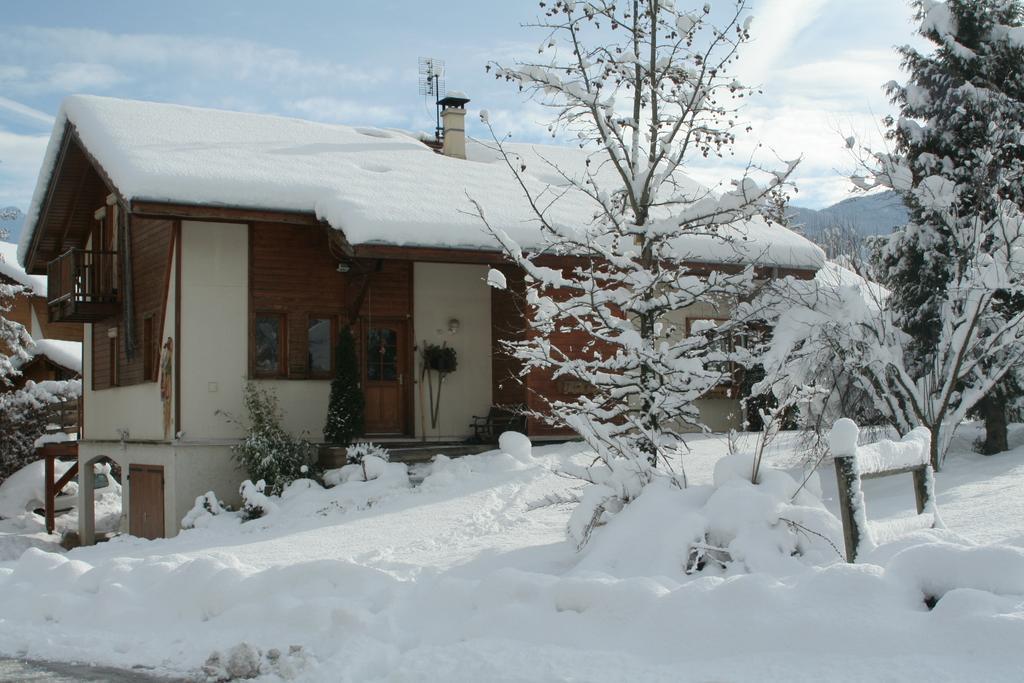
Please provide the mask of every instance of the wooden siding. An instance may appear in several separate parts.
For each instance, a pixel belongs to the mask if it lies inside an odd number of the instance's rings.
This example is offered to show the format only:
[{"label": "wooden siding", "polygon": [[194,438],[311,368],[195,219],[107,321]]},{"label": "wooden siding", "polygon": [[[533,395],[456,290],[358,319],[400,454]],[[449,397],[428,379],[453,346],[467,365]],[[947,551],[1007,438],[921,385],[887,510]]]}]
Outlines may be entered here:
[{"label": "wooden siding", "polygon": [[[92,389],[99,390],[111,387],[110,346],[113,342],[108,331],[115,327],[118,340],[117,377],[119,386],[128,386],[156,380],[155,376],[145,377],[146,362],[142,334],[145,318],[150,315],[159,323],[155,326],[159,330],[165,318],[167,287],[174,230],[173,220],[131,216],[130,230],[134,303],[133,311],[136,351],[130,362],[127,357],[123,313],[93,325],[92,350]],[[158,350],[166,331],[160,330]]]},{"label": "wooden siding", "polygon": [[334,316],[339,324],[336,328],[359,319],[410,319],[412,312],[412,263],[404,261],[383,261],[372,259],[356,259],[347,273],[338,273],[338,259],[330,250],[328,229],[320,226],[306,226],[277,223],[253,223],[250,235],[250,376],[252,372],[252,318],[259,312],[286,314],[286,377],[292,379],[307,379],[308,319]]},{"label": "wooden siding", "polygon": [[526,386],[520,376],[521,362],[511,356],[501,343],[521,338],[526,327],[522,309],[525,289],[524,275],[521,269],[508,265],[502,265],[497,267],[506,277],[507,289],[502,290],[491,288],[491,336],[492,358],[492,404],[510,406],[526,404]]},{"label": "wooden siding", "polygon": [[26,271],[36,274],[45,274],[47,263],[70,247],[84,248],[92,230],[94,221],[93,214],[96,209],[104,205],[105,199],[114,188],[106,182],[104,173],[93,161],[79,140],[73,126],[68,124],[64,132],[63,140],[56,167],[47,189],[47,194],[42,206],[38,225],[33,235]]},{"label": "wooden siding", "polygon": [[80,323],[49,323],[49,313],[45,298],[41,297],[32,297],[32,304],[44,338],[83,342],[84,326]]}]

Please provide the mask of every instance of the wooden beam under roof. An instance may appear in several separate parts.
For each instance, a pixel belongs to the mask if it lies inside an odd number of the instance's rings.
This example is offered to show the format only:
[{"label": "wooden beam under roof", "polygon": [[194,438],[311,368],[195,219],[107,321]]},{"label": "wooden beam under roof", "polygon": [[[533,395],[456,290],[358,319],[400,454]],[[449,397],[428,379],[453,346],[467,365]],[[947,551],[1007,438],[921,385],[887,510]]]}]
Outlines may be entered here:
[{"label": "wooden beam under roof", "polygon": [[286,211],[241,207],[219,206],[138,200],[133,200],[130,207],[133,214],[138,215],[166,217],[190,220],[199,220],[242,223],[253,222],[283,223],[301,225],[322,225],[323,223],[311,212]]}]

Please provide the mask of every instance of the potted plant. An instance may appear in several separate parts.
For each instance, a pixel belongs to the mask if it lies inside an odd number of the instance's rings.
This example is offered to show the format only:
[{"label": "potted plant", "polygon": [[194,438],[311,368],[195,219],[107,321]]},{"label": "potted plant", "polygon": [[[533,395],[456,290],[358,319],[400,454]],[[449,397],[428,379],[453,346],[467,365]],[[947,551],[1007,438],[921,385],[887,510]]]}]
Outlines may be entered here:
[{"label": "potted plant", "polygon": [[319,457],[321,466],[326,469],[332,469],[343,466],[347,461],[347,448],[357,436],[361,435],[364,429],[365,400],[361,386],[358,359],[356,353],[355,340],[350,327],[346,326],[340,333],[335,352],[335,376],[332,381],[326,423],[324,429],[324,445],[320,447]]},{"label": "potted plant", "polygon": [[423,351],[424,362],[427,369],[439,372],[443,374],[447,374],[455,371],[457,367],[457,357],[455,349],[445,345],[427,344]]}]

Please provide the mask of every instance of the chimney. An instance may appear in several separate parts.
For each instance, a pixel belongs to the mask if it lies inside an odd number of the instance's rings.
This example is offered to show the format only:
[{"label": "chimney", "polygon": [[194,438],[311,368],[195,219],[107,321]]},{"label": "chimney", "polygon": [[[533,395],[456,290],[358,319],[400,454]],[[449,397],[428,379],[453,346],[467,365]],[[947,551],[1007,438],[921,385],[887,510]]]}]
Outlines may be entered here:
[{"label": "chimney", "polygon": [[464,94],[458,91],[451,91],[437,103],[442,107],[441,113],[443,125],[443,146],[442,151],[444,155],[462,159],[466,159],[465,113],[465,104],[470,101]]}]

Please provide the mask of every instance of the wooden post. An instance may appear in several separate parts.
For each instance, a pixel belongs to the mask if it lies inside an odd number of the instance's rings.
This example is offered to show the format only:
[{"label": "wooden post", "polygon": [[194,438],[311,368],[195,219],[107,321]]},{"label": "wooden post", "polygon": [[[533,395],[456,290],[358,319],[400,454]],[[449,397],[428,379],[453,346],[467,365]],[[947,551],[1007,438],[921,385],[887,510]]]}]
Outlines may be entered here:
[{"label": "wooden post", "polygon": [[928,485],[927,486],[928,465],[913,469],[912,475],[913,477],[913,485],[915,494],[917,513],[922,515],[926,508],[930,507],[934,508],[930,499]]},{"label": "wooden post", "polygon": [[836,471],[840,511],[844,533],[846,556],[848,562],[853,563],[856,559],[857,549],[863,537],[863,532],[860,528],[857,515],[854,508],[858,482],[858,477],[854,461],[855,455],[836,455],[833,459]]},{"label": "wooden post", "polygon": [[44,452],[44,477],[45,481],[44,492],[45,526],[47,533],[53,533],[55,526],[55,506],[54,495],[55,497],[54,485],[55,455],[49,452]]}]

